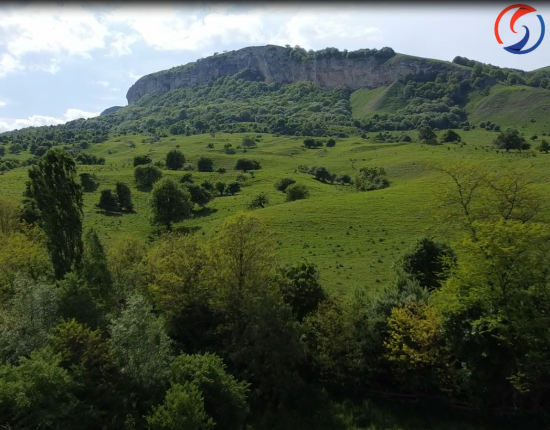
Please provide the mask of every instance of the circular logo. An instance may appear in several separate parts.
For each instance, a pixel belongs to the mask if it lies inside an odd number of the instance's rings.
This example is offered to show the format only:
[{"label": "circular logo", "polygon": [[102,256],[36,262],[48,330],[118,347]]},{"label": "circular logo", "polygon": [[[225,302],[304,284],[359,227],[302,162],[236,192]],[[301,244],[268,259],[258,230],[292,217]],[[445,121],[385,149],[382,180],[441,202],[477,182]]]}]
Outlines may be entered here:
[{"label": "circular logo", "polygon": [[[515,4],[504,9],[497,18],[495,24],[495,35],[499,44],[503,44],[499,34],[499,24],[501,19],[505,13],[516,8],[518,9],[511,18],[510,24],[510,28],[513,33],[517,33],[514,29],[514,25],[519,18],[529,13],[537,11],[533,7],[523,4]],[[545,34],[545,25],[541,15],[535,15],[538,17],[541,27],[541,33],[537,42],[530,48],[522,50],[529,40],[530,33],[528,27],[524,26],[526,33],[522,40],[515,44],[504,48],[507,51],[514,54],[526,54],[535,50],[541,43]]]}]

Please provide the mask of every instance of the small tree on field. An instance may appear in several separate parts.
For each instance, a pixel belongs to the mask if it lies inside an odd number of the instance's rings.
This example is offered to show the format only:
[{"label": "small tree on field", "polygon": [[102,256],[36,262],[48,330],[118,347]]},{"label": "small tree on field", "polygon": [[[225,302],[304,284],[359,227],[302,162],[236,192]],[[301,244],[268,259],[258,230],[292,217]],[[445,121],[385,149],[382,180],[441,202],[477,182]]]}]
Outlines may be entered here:
[{"label": "small tree on field", "polygon": [[84,173],[79,174],[80,180],[83,190],[87,192],[91,192],[95,191],[98,187],[99,186],[99,182],[95,174],[91,174],[86,172]]},{"label": "small tree on field", "polygon": [[113,191],[109,189],[105,189],[101,191],[100,198],[99,202],[97,206],[101,209],[107,212],[118,212],[119,208],[117,195],[113,193]]},{"label": "small tree on field", "polygon": [[314,175],[316,179],[322,182],[332,182],[332,178],[334,176],[324,167],[318,167],[313,171],[313,175]]},{"label": "small tree on field", "polygon": [[166,167],[171,170],[176,170],[180,169],[184,166],[185,162],[185,156],[178,149],[174,149],[170,151],[169,151],[166,156]]},{"label": "small tree on field", "polygon": [[460,135],[453,130],[449,130],[445,131],[442,137],[442,141],[445,142],[459,142],[462,140],[461,139]]},{"label": "small tree on field", "polygon": [[303,199],[305,199],[309,197],[309,192],[306,186],[301,184],[293,184],[286,189],[286,201],[288,202]]},{"label": "small tree on field", "polygon": [[235,170],[242,170],[244,174],[245,173],[249,170],[257,170],[261,169],[261,166],[259,162],[254,160],[244,159],[239,159],[236,164],[235,166]]},{"label": "small tree on field", "polygon": [[521,136],[518,130],[510,127],[503,132],[499,134],[493,143],[500,149],[505,149],[507,153],[511,149],[522,150],[522,145],[526,143],[525,139]]},{"label": "small tree on field", "polygon": [[433,131],[431,127],[427,126],[421,126],[419,129],[419,139],[420,141],[424,141],[429,144],[433,144],[436,143],[436,135]]},{"label": "small tree on field", "polygon": [[191,196],[188,191],[184,189],[178,184],[170,178],[166,178],[155,184],[152,193],[151,204],[153,215],[152,224],[159,224],[164,225],[170,231],[172,223],[181,221],[190,214],[192,206]]},{"label": "small tree on field", "polygon": [[206,206],[212,199],[212,195],[210,191],[207,190],[201,186],[195,184],[191,184],[187,183],[188,184],[184,184],[184,188],[190,193],[191,199],[192,202],[202,207]]},{"label": "small tree on field", "polygon": [[242,146],[245,148],[250,148],[255,147],[257,146],[255,138],[252,136],[246,136],[242,138]]},{"label": "small tree on field", "polygon": [[134,173],[134,177],[137,187],[149,187],[162,178],[162,173],[160,169],[152,164],[146,165],[139,165],[135,168]]},{"label": "small tree on field", "polygon": [[225,182],[219,181],[217,181],[214,186],[216,191],[218,192],[221,197],[223,195],[225,190],[226,190],[226,186]]},{"label": "small tree on field", "polygon": [[240,182],[236,181],[233,181],[227,185],[227,191],[232,195],[233,195],[238,192],[241,191],[241,186]]},{"label": "small tree on field", "polygon": [[214,171],[214,166],[213,168],[214,163],[212,159],[207,157],[202,157],[198,160],[197,165],[197,170],[200,172],[210,172]]},{"label": "small tree on field", "polygon": [[201,187],[202,187],[208,191],[212,192],[213,190],[214,192],[214,185],[211,181],[207,180],[204,181],[200,183]]},{"label": "small tree on field", "polygon": [[260,193],[253,198],[249,205],[249,209],[264,208],[269,202],[269,198],[267,194],[265,193]]},{"label": "small tree on field", "polygon": [[125,183],[121,182],[116,182],[116,194],[118,197],[118,203],[121,210],[126,210],[130,211],[133,210],[133,205],[131,197],[131,191],[129,187]]},{"label": "small tree on field", "polygon": [[331,147],[335,147],[336,143],[335,139],[331,138],[327,140],[326,147],[333,148]]},{"label": "small tree on field", "polygon": [[292,178],[288,177],[280,179],[276,182],[275,187],[278,191],[285,192],[288,187],[297,182]]},{"label": "small tree on field", "polygon": [[194,183],[194,179],[192,173],[185,173],[180,179],[180,183],[183,184],[190,184]]},{"label": "small tree on field", "polygon": [[136,167],[139,165],[144,165],[152,163],[152,160],[149,155],[137,155],[139,156],[135,156],[133,160],[133,166]]},{"label": "small tree on field", "polygon": [[548,153],[550,150],[550,144],[549,142],[543,139],[541,142],[541,144],[536,148],[541,152],[543,152]]}]

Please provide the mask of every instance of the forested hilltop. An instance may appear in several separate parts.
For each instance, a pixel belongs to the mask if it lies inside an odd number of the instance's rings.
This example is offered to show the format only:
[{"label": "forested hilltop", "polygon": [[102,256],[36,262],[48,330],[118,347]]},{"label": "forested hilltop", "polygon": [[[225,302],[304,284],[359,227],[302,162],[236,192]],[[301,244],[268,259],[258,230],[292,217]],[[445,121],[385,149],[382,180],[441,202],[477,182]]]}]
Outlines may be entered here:
[{"label": "forested hilltop", "polygon": [[[366,88],[331,87],[320,81],[266,82],[265,71],[253,68],[230,70],[228,75],[143,96],[126,107],[112,107],[98,117],[50,127],[29,128],[0,134],[0,429],[228,430],[487,430],[548,428],[550,421],[550,274],[548,259],[550,252],[550,136],[548,75],[545,70],[526,72],[499,68],[458,57],[451,64],[405,56],[389,49],[340,52],[331,48],[316,52],[287,47],[276,50],[305,66],[358,60],[392,71],[393,61],[421,62],[427,69]],[[169,72],[175,76],[186,76],[193,64]],[[224,53],[213,64],[221,64],[234,54]]]}]

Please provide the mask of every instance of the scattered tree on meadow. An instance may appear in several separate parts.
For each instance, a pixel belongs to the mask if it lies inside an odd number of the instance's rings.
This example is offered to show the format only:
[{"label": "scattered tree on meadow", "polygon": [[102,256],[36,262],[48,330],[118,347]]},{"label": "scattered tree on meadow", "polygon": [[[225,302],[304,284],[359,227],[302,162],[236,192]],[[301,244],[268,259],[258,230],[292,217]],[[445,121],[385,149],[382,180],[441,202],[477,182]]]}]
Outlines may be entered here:
[{"label": "scattered tree on meadow", "polygon": [[245,148],[252,148],[257,146],[255,138],[252,136],[244,136],[242,139],[242,146]]},{"label": "scattered tree on meadow", "polygon": [[336,143],[335,139],[333,138],[329,138],[326,144],[326,147],[333,148],[331,147],[335,147]]},{"label": "scattered tree on meadow", "polygon": [[226,189],[226,185],[225,182],[219,181],[217,181],[214,185],[215,190],[219,193],[219,196],[222,196]]},{"label": "scattered tree on meadow", "polygon": [[267,194],[263,192],[258,194],[253,198],[248,207],[251,209],[262,208],[264,208],[269,202],[269,198]]},{"label": "scattered tree on meadow", "polygon": [[138,165],[134,170],[134,177],[136,186],[141,187],[151,187],[154,183],[158,181],[162,178],[162,174],[161,170],[157,167],[151,164],[145,165]]},{"label": "scattered tree on meadow", "polygon": [[127,184],[121,182],[117,182],[115,192],[118,198],[118,203],[121,210],[125,210],[132,211],[133,209],[133,205],[131,197],[131,191]]},{"label": "scattered tree on meadow", "polygon": [[286,201],[289,202],[302,199],[305,199],[309,197],[309,192],[306,186],[302,184],[291,184],[286,190]]},{"label": "scattered tree on meadow", "polygon": [[210,172],[214,171],[214,163],[212,159],[207,157],[202,157],[198,160],[197,165],[197,170],[200,172]]},{"label": "scattered tree on meadow", "polygon": [[110,189],[103,189],[100,194],[100,198],[99,202],[97,206],[101,209],[107,212],[117,212],[119,209],[118,196]]},{"label": "scattered tree on meadow", "polygon": [[241,191],[241,183],[237,181],[233,181],[228,184],[227,185],[226,190],[229,194],[233,195]]},{"label": "scattered tree on meadow", "polygon": [[386,173],[383,168],[375,167],[370,168],[368,167],[362,167],[356,177],[355,186],[358,191],[368,191],[377,190],[389,187],[389,182],[386,177]]},{"label": "scattered tree on meadow", "polygon": [[152,160],[149,155],[136,155],[138,156],[134,156],[133,163],[133,167],[138,167],[136,166],[143,165],[152,164]]},{"label": "scattered tree on meadow", "polygon": [[153,213],[152,224],[159,224],[164,225],[170,231],[172,223],[181,221],[190,214],[192,206],[191,196],[188,191],[184,189],[173,180],[169,178],[165,178],[154,185],[152,192],[151,205]]},{"label": "scattered tree on meadow", "polygon": [[292,178],[288,177],[280,179],[276,182],[275,187],[278,191],[285,192],[288,187],[297,182]]},{"label": "scattered tree on meadow", "polygon": [[422,126],[418,128],[419,132],[419,140],[425,142],[429,144],[433,144],[437,143],[436,137],[437,137],[430,126]]},{"label": "scattered tree on meadow", "polygon": [[73,159],[63,150],[57,148],[49,150],[35,165],[30,167],[28,173],[31,183],[31,191],[42,215],[43,228],[47,238],[47,245],[55,272],[56,279],[61,279],[76,266],[80,265],[83,250],[82,233],[82,187],[76,181],[76,165]]},{"label": "scattered tree on meadow", "polygon": [[99,186],[99,182],[96,175],[92,173],[92,174],[85,172],[79,174],[80,180],[81,185],[84,191],[88,192],[92,192],[96,190]]},{"label": "scattered tree on meadow", "polygon": [[550,143],[544,139],[542,139],[541,143],[537,148],[540,152],[544,152],[548,154],[548,153],[550,150]]},{"label": "scattered tree on meadow", "polygon": [[167,153],[165,162],[166,166],[169,170],[176,170],[180,169],[184,166],[185,162],[185,158],[184,154],[177,149],[173,149]]},{"label": "scattered tree on meadow", "polygon": [[190,194],[192,202],[202,207],[206,206],[212,199],[212,195],[211,192],[201,186],[194,184],[190,184],[189,183],[182,185]]},{"label": "scattered tree on meadow", "polygon": [[257,170],[261,169],[261,166],[259,162],[254,160],[244,159],[239,159],[236,164],[235,166],[235,170],[242,170],[244,174],[245,173],[249,170]]},{"label": "scattered tree on meadow", "polygon": [[508,127],[504,132],[500,133],[494,141],[494,144],[500,149],[505,149],[507,153],[511,149],[521,150],[523,145],[527,143],[524,138],[516,128]]},{"label": "scattered tree on meadow", "polygon": [[460,135],[453,130],[447,130],[443,133],[441,141],[446,143],[451,142],[458,142],[462,141]]}]

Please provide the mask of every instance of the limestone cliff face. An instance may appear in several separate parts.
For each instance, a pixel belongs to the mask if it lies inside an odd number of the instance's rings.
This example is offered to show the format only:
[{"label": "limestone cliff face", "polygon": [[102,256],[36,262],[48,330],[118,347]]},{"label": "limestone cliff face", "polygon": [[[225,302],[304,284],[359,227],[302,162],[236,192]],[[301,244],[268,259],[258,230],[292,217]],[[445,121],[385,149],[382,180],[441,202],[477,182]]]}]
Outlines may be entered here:
[{"label": "limestone cliff face", "polygon": [[435,71],[458,71],[466,76],[469,72],[458,65],[421,58],[396,55],[385,62],[374,57],[346,58],[323,58],[306,61],[295,60],[289,56],[289,50],[283,47],[269,45],[260,47],[249,47],[221,55],[209,57],[194,63],[145,76],[141,78],[128,90],[127,99],[130,104],[149,94],[162,93],[182,87],[196,85],[222,77],[232,75],[246,68],[256,68],[267,82],[289,83],[305,80],[314,82],[326,88],[344,86],[353,90],[361,88],[374,88],[387,85],[406,75]]}]

